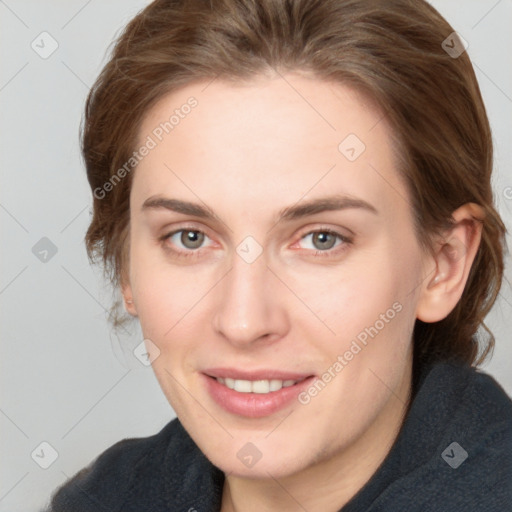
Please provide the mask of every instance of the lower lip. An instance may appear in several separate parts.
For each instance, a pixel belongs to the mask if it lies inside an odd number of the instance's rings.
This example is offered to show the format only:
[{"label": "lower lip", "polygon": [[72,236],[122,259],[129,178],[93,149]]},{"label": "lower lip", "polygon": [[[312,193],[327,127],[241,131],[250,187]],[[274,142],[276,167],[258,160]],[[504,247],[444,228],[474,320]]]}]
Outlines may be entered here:
[{"label": "lower lip", "polygon": [[309,386],[315,377],[311,376],[292,386],[284,387],[279,390],[265,394],[251,393],[242,393],[231,389],[220,383],[214,378],[203,374],[208,392],[215,402],[228,412],[250,418],[258,418],[268,416],[286,407],[297,398],[298,394]]}]

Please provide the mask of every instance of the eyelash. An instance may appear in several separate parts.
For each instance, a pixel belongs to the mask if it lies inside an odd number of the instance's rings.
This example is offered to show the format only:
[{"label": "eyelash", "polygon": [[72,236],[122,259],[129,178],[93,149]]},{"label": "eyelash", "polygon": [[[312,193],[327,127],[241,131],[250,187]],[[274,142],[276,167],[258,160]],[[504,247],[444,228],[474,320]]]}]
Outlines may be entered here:
[{"label": "eyelash", "polygon": [[[300,236],[299,241],[310,235],[319,233],[330,234],[340,239],[343,242],[333,248],[321,251],[322,250],[315,250],[312,254],[316,257],[332,258],[338,255],[345,250],[353,243],[352,239],[334,230],[325,228],[326,229],[319,229],[306,232]],[[201,248],[193,250],[178,250],[170,248],[166,241],[177,233],[189,231],[191,232],[203,234],[207,236],[205,232],[191,227],[183,227],[158,238],[164,249],[171,252],[179,257],[188,258],[193,258],[198,256],[202,252]]]}]

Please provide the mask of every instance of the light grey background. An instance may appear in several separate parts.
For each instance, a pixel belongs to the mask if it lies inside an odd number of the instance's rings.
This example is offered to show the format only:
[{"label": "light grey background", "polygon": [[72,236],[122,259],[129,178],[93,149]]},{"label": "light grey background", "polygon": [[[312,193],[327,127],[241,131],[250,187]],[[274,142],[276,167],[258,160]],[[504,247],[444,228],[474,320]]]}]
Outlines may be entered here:
[{"label": "light grey background", "polygon": [[[37,511],[44,505],[52,490],[115,442],[127,437],[147,436],[156,433],[174,416],[151,370],[119,350],[116,340],[111,338],[105,312],[112,297],[102,283],[100,271],[90,268],[82,241],[90,218],[91,198],[78,148],[78,130],[86,95],[105,61],[105,52],[113,38],[132,16],[149,2],[140,0],[82,1],[0,0],[0,164],[2,183],[0,192],[1,252],[0,302],[2,338],[0,423],[1,433],[0,512]],[[437,0],[433,3],[470,45],[468,51],[474,63],[493,128],[496,145],[495,189],[497,205],[510,231],[512,222],[512,143],[512,68],[510,64],[512,0],[472,1]],[[487,321],[498,338],[493,360],[483,367],[512,395],[511,289],[506,283],[499,299]],[[58,252],[43,263],[33,252],[33,246],[46,236],[56,247]],[[52,40],[42,32],[47,31],[59,46],[46,60],[30,47],[34,39],[40,53],[51,49]],[[59,456],[47,470],[36,464],[50,461],[51,449],[40,443],[48,442]],[[135,335],[126,342],[133,345],[139,338]],[[506,275],[512,280],[510,263]]]}]

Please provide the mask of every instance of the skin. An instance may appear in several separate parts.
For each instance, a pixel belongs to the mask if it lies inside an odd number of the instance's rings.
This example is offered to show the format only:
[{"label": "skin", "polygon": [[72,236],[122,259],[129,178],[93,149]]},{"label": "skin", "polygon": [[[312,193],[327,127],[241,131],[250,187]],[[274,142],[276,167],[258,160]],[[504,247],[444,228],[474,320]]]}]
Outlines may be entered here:
[{"label": "skin", "polygon": [[[480,224],[471,218],[481,213],[476,205],[466,204],[454,212],[455,228],[441,235],[432,254],[423,253],[414,234],[410,196],[396,168],[390,129],[373,103],[346,86],[324,82],[298,73],[259,78],[245,85],[217,81],[190,85],[161,99],[147,114],[140,128],[140,143],[192,95],[199,104],[136,166],[130,199],[130,259],[122,288],[128,312],[139,317],[144,335],[161,351],[152,364],[157,378],[180,421],[206,456],[226,473],[222,511],[338,510],[366,483],[388,454],[402,423],[411,393],[412,331],[416,318],[432,322],[444,318],[459,300],[480,240]],[[396,302],[402,308],[306,406],[294,400],[290,406],[267,417],[252,419],[229,413],[216,404],[205,389],[200,373],[208,367],[271,368],[321,375],[348,350],[356,336],[377,321]],[[376,214],[361,208],[326,211],[295,220],[278,222],[279,210],[333,193],[363,200],[378,210]],[[155,195],[207,205],[217,216],[211,221],[162,208],[141,210],[144,202]],[[337,148],[341,141],[351,132],[364,142],[366,150],[351,163]],[[252,236],[264,252],[249,264],[235,250],[247,236]],[[261,451],[261,459],[249,469],[237,458],[237,453],[248,441]],[[164,240],[159,239],[180,229],[197,230],[206,235],[199,250],[180,233]],[[351,241],[333,238],[327,250],[312,232],[332,229]],[[179,252],[196,253],[191,257],[177,256]]]}]

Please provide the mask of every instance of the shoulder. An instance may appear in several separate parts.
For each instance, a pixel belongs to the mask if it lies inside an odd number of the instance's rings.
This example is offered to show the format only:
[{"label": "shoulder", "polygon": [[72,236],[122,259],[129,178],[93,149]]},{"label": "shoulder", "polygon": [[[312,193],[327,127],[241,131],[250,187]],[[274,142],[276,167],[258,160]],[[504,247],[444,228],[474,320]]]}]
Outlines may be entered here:
[{"label": "shoulder", "polygon": [[430,369],[417,396],[422,414],[416,418],[423,423],[422,435],[431,439],[424,462],[414,476],[420,477],[421,487],[416,496],[422,495],[430,510],[464,510],[468,512],[484,510],[491,512],[507,510],[512,500],[512,400],[494,378],[481,370],[456,362],[437,363]]},{"label": "shoulder", "polygon": [[444,362],[432,367],[425,380],[428,385],[424,387],[431,395],[440,409],[448,426],[462,433],[460,429],[464,425],[464,433],[477,432],[481,438],[482,434],[500,431],[506,436],[512,434],[512,401],[500,384],[490,375],[479,369],[458,362]]},{"label": "shoulder", "polygon": [[[432,371],[437,374],[441,386],[459,388],[444,404],[445,415],[444,434],[439,448],[443,447],[442,443],[450,439],[455,443],[466,447],[468,466],[473,462],[474,475],[496,479],[507,476],[510,486],[512,486],[512,400],[501,386],[492,376],[477,368],[451,363],[443,363]],[[450,450],[441,454],[445,460],[449,460]],[[492,475],[485,475],[485,469],[492,471]],[[512,487],[509,486],[512,498]],[[444,389],[445,394],[450,392]]]},{"label": "shoulder", "polygon": [[121,440],[106,450],[97,457],[86,467],[72,477],[53,493],[50,506],[46,512],[67,512],[104,511],[115,512],[120,510],[126,497],[136,485],[146,478],[153,468],[161,466],[164,462],[168,448],[173,440],[179,446],[187,441],[180,423],[175,419],[170,422],[158,433],[152,436],[143,438],[132,438]]}]

